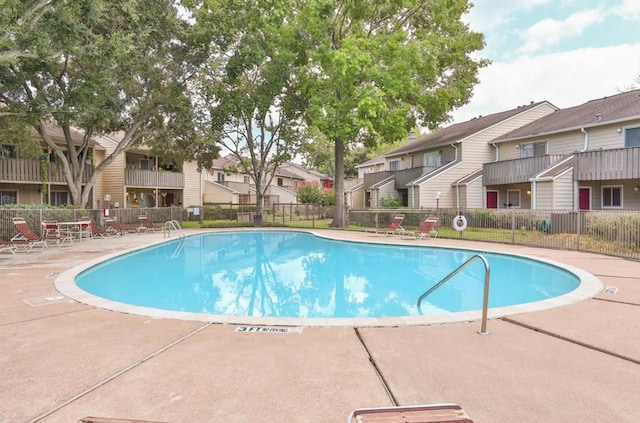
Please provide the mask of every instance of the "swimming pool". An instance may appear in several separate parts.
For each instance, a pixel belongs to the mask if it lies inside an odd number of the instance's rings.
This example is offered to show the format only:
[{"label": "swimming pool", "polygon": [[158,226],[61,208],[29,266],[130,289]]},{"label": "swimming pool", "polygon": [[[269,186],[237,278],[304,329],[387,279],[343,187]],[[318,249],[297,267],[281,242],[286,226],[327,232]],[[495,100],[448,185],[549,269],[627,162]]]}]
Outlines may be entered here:
[{"label": "swimming pool", "polygon": [[[480,262],[474,263],[424,301],[421,317],[415,305],[417,297],[479,251],[419,246],[392,245],[332,240],[305,232],[252,230],[201,234],[167,242],[117,257],[76,272],[75,283],[86,294],[108,300],[119,310],[123,304],[128,311],[151,315],[229,322],[271,322],[284,319],[288,322],[352,323],[374,320],[371,324],[379,324],[381,320],[409,322],[433,321],[434,316],[445,321],[477,318],[482,302],[484,268]],[[495,311],[516,311],[518,306],[545,303],[550,307],[555,299],[570,296],[580,284],[580,275],[554,264],[519,256],[483,251],[491,266],[491,289],[489,306]]]}]

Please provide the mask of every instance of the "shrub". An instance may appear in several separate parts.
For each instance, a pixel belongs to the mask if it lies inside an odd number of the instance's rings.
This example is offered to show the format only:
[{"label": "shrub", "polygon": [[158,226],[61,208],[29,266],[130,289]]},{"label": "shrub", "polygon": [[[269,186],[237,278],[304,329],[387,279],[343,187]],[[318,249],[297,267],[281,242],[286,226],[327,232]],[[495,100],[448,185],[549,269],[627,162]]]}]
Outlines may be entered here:
[{"label": "shrub", "polygon": [[298,202],[302,204],[316,204],[321,202],[324,198],[324,194],[322,189],[317,181],[305,181],[297,187],[296,191],[298,198]]}]

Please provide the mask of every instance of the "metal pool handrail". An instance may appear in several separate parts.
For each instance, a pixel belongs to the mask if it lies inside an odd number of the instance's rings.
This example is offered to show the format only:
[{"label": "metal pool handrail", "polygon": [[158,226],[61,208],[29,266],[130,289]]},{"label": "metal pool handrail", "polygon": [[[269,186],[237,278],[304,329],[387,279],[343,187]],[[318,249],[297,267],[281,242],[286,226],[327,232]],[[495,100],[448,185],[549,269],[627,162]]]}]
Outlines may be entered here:
[{"label": "metal pool handrail", "polygon": [[163,227],[164,237],[166,238],[171,236],[171,230],[173,229],[177,232],[178,236],[182,238],[186,236],[186,235],[182,229],[180,223],[176,220],[172,220],[165,222],[165,223]]},{"label": "metal pool handrail", "polygon": [[420,314],[422,314],[421,309],[421,303],[425,298],[436,290],[465,268],[472,262],[479,258],[483,263],[485,268],[484,289],[481,330],[477,334],[486,335],[490,334],[486,331],[487,319],[488,303],[490,279],[490,268],[487,260],[483,255],[477,254],[470,258],[449,274],[444,278],[429,289],[418,298],[416,305]]}]

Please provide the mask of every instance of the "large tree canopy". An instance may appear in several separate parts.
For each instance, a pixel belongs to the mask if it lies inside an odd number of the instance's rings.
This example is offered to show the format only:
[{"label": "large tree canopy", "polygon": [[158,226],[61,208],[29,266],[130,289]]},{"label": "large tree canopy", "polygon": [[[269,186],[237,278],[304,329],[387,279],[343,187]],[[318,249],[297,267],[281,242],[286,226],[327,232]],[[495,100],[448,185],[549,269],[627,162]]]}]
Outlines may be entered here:
[{"label": "large tree canopy", "polygon": [[449,112],[469,100],[479,67],[486,65],[486,61],[472,58],[472,54],[483,47],[483,35],[472,32],[460,19],[470,6],[466,0],[401,0],[385,2],[369,0],[349,1],[309,0],[305,11],[298,16],[311,58],[298,77],[304,84],[309,106],[306,116],[308,124],[318,129],[334,147],[335,165],[336,210],[332,226],[345,227],[344,190],[344,150],[357,145],[373,146],[380,142],[391,142],[405,137],[409,130],[416,125],[434,127],[449,119]]},{"label": "large tree canopy", "polygon": [[[74,204],[85,205],[99,172],[135,143],[191,136],[189,101],[185,101],[185,80],[182,55],[184,46],[180,39],[187,25],[177,14],[176,2],[169,0],[131,0],[5,1],[6,8],[1,9],[2,26],[7,25],[8,31],[0,33],[0,46],[6,58],[0,62],[0,106],[7,119],[32,127],[61,164]],[[82,183],[86,168],[85,162],[91,147],[90,138],[97,134],[121,132],[124,138],[113,153],[97,166],[86,184]],[[65,139],[64,146],[52,140],[45,128],[48,123],[61,128]],[[85,133],[84,142],[75,142],[70,134],[73,127]]]},{"label": "large tree canopy", "polygon": [[291,26],[293,11],[288,0],[263,2],[248,2],[241,0],[205,0],[194,12],[195,24],[192,29],[196,58],[201,57],[201,62],[196,61],[199,76],[191,85],[193,98],[199,110],[199,125],[202,142],[188,146],[202,167],[210,167],[217,146],[235,158],[239,172],[251,175],[256,191],[256,205],[258,212],[262,209],[264,196],[279,165],[290,159],[299,140],[300,112],[302,108],[297,102],[292,77],[306,56],[304,50],[299,48],[295,29]]}]

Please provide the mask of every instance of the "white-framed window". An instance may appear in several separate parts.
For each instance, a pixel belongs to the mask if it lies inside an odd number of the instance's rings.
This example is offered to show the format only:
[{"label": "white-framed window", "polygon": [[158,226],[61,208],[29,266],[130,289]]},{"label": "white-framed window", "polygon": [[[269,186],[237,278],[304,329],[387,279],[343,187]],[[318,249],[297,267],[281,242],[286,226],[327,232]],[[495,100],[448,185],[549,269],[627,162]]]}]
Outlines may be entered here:
[{"label": "white-framed window", "polygon": [[217,172],[217,182],[224,182],[225,180],[225,176],[224,172]]},{"label": "white-framed window", "polygon": [[520,208],[521,206],[521,191],[519,190],[507,190],[507,199],[506,208]]},{"label": "white-framed window", "polygon": [[441,164],[441,156],[440,152],[432,152],[430,153],[424,153],[423,158],[423,166],[428,167],[439,167]]},{"label": "white-framed window", "polygon": [[520,157],[523,158],[539,156],[547,154],[547,141],[542,141],[542,142],[523,144],[520,147]]},{"label": "white-framed window", "polygon": [[392,171],[396,171],[400,170],[401,162],[398,158],[397,160],[393,160],[389,162],[389,170]]},{"label": "white-framed window", "polygon": [[636,127],[630,127],[624,129],[624,143],[625,147],[633,147],[640,146],[640,126]]},{"label": "white-framed window", "polygon": [[17,191],[15,190],[0,190],[0,205],[18,204],[17,203]]},{"label": "white-framed window", "polygon": [[602,200],[602,208],[622,208],[623,206],[622,200],[623,196],[623,186],[603,186],[601,194]]},{"label": "white-framed window", "polygon": [[284,181],[283,178],[277,178],[277,186],[282,186],[284,185]]},{"label": "white-framed window", "polygon": [[244,177],[243,175],[243,180],[244,184],[250,184],[250,177],[245,175]]}]

